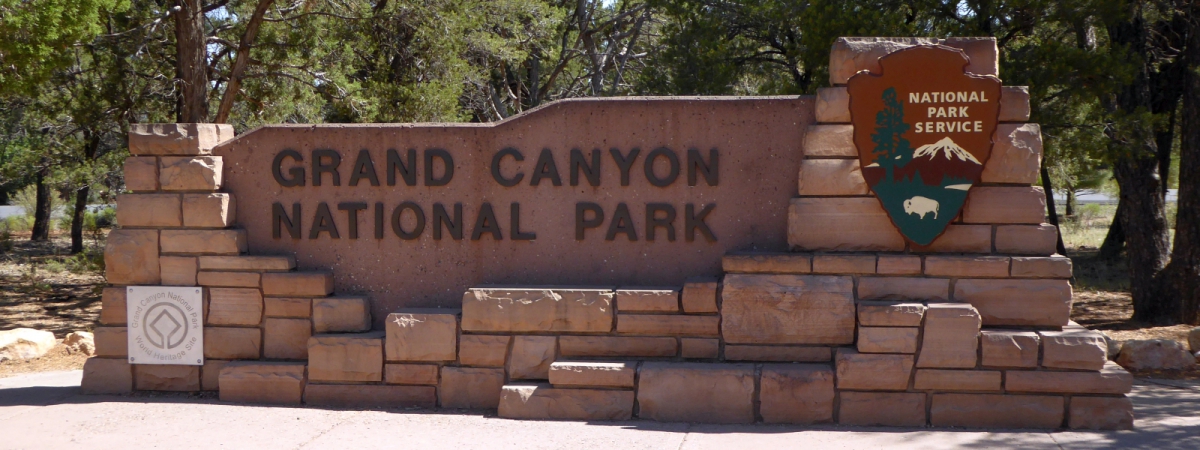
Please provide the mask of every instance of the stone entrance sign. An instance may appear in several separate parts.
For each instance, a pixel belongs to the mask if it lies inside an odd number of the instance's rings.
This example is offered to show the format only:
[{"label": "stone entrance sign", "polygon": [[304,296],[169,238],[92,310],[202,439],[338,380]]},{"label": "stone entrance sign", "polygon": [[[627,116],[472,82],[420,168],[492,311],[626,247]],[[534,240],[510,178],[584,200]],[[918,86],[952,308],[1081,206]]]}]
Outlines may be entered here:
[{"label": "stone entrance sign", "polygon": [[203,365],[204,345],[203,333],[204,315],[202,288],[194,287],[142,286],[127,286],[126,302],[128,326],[128,347],[129,363],[137,364]]}]

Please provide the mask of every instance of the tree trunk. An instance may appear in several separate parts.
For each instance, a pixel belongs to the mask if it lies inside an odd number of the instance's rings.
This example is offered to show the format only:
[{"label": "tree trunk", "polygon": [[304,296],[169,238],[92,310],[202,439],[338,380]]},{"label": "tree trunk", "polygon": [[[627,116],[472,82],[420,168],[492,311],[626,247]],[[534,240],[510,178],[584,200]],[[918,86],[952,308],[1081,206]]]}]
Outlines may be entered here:
[{"label": "tree trunk", "polygon": [[1076,207],[1076,191],[1073,187],[1069,187],[1064,191],[1066,191],[1066,195],[1065,216],[1069,217],[1073,217],[1075,215]]},{"label": "tree trunk", "polygon": [[49,240],[50,231],[51,209],[51,193],[49,187],[46,183],[46,178],[50,169],[44,167],[37,172],[36,179],[36,204],[34,214],[34,221],[31,238],[32,241],[45,241]]},{"label": "tree trunk", "polygon": [[1056,228],[1057,242],[1056,247],[1059,254],[1063,255],[1067,255],[1067,253],[1063,239],[1056,210],[1051,179],[1044,163],[1040,170],[1047,204],[1049,221]]},{"label": "tree trunk", "polygon": [[[1166,291],[1160,287],[1159,273],[1165,268],[1168,252],[1168,238],[1164,198],[1160,194],[1160,180],[1157,175],[1157,161],[1155,151],[1123,156],[1115,163],[1114,174],[1120,188],[1121,199],[1125,207],[1121,212],[1120,219],[1127,243],[1126,252],[1128,258],[1132,299],[1134,308],[1134,320],[1154,324],[1171,322],[1176,318],[1177,309]],[[1155,143],[1143,141],[1142,145],[1150,151]]]},{"label": "tree trunk", "polygon": [[90,191],[90,187],[85,185],[76,192],[76,199],[72,215],[71,236],[71,254],[75,254],[80,253],[83,249],[83,228],[84,216]]},{"label": "tree trunk", "polygon": [[1098,256],[1100,259],[1112,261],[1117,259],[1125,248],[1126,237],[1121,222],[1121,218],[1123,210],[1123,202],[1119,198],[1116,210],[1108,231],[1105,238],[1098,251]]},{"label": "tree trunk", "polygon": [[227,123],[235,99],[239,92],[243,74],[249,62],[249,54],[266,11],[274,0],[259,0],[239,44],[236,57],[214,122],[219,123]]},{"label": "tree trunk", "polygon": [[178,107],[177,121],[181,123],[202,123],[207,121],[208,112],[207,97],[208,91],[206,37],[201,0],[176,0],[180,10],[175,14],[176,34],[176,87]]},{"label": "tree trunk", "polygon": [[1200,324],[1200,7],[1191,2],[1187,33],[1188,37],[1184,58],[1187,68],[1184,84],[1185,91],[1180,117],[1179,192],[1175,239],[1169,271],[1173,276],[1173,286],[1181,300],[1179,318],[1183,323]]}]

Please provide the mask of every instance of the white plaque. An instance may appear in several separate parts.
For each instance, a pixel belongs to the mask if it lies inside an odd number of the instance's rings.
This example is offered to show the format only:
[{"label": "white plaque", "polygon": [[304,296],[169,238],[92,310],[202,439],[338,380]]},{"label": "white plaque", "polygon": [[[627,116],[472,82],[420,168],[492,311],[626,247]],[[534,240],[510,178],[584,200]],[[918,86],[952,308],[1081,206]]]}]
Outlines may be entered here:
[{"label": "white plaque", "polygon": [[203,365],[203,296],[201,287],[161,286],[129,286],[127,291],[128,354],[130,364]]}]

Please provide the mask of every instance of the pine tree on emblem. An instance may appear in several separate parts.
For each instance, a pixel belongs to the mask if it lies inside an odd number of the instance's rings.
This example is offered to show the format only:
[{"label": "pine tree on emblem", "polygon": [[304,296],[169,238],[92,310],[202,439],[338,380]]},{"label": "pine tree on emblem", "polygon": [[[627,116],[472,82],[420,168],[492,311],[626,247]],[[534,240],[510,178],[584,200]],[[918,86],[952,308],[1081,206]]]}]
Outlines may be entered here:
[{"label": "pine tree on emblem", "polygon": [[872,136],[872,140],[876,145],[873,153],[876,157],[875,163],[885,170],[884,181],[890,184],[895,181],[893,177],[893,168],[905,166],[912,158],[913,153],[909,141],[901,136],[911,127],[903,121],[904,114],[903,105],[897,98],[897,94],[895,88],[887,88],[882,95],[884,108],[876,114],[876,131]]}]

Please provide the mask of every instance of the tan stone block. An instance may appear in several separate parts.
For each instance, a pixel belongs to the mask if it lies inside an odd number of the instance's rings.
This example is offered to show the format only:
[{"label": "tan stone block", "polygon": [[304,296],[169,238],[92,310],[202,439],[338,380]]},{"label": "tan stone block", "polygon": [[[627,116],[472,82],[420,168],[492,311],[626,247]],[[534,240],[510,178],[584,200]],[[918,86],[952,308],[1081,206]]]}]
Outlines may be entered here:
[{"label": "tan stone block", "polygon": [[260,328],[206,327],[204,327],[204,354],[205,358],[236,360],[241,359],[259,359],[261,352],[262,336]]},{"label": "tan stone block", "polygon": [[828,255],[815,255],[813,259],[813,273],[824,274],[873,274],[876,270],[876,255],[844,255],[830,254]]},{"label": "tan stone block", "polygon": [[803,143],[803,149],[805,157],[852,157],[857,158],[858,153],[853,141],[853,126],[848,124],[830,125],[814,125],[808,126]]},{"label": "tan stone block", "polygon": [[312,299],[312,319],[314,331],[318,333],[333,332],[362,332],[371,330],[370,302],[364,297],[327,297]]},{"label": "tan stone block", "polygon": [[183,217],[183,226],[189,227],[212,228],[224,228],[232,225],[235,220],[236,202],[232,195],[225,193],[212,193],[194,194],[188,193],[183,195],[182,205]]},{"label": "tan stone block", "polygon": [[913,327],[868,327],[860,326],[858,330],[857,349],[860,353],[894,353],[915,354],[917,350],[919,328]]},{"label": "tan stone block", "polygon": [[160,271],[163,285],[174,286],[197,286],[197,262],[195,257],[159,256]]},{"label": "tan stone block", "polygon": [[99,317],[99,323],[103,325],[126,325],[127,310],[126,297],[126,288],[122,287],[105,287],[102,292],[102,308]]},{"label": "tan stone block", "polygon": [[718,313],[717,301],[719,285],[719,281],[715,278],[705,277],[695,277],[687,280],[682,290],[681,297],[681,306],[683,311],[688,314]]},{"label": "tan stone block", "polygon": [[977,186],[970,190],[966,203],[963,209],[963,222],[970,224],[1040,224],[1045,221],[1046,211],[1046,201],[1043,189],[1037,186],[1021,187]]},{"label": "tan stone block", "polygon": [[922,322],[927,308],[921,303],[904,303],[889,301],[861,301],[858,305],[858,320],[860,326],[912,327],[919,327]]},{"label": "tan stone block", "polygon": [[791,274],[805,274],[811,272],[811,256],[807,254],[787,253],[732,253],[723,256],[722,261],[723,271],[727,273],[768,273]]},{"label": "tan stone block", "polygon": [[1077,394],[1127,394],[1132,390],[1133,376],[1116,364],[1110,362],[1100,371],[1095,372],[1073,371],[1028,371],[1010,370],[1005,373],[1005,389],[1009,392],[1052,393]]},{"label": "tan stone block", "polygon": [[276,271],[290,271],[296,267],[294,256],[200,256],[199,261],[199,270],[221,270],[269,272]]},{"label": "tan stone block", "polygon": [[556,387],[594,387],[633,388],[635,384],[635,379],[637,368],[637,362],[567,362],[559,361],[552,364],[549,371],[549,382]]},{"label": "tan stone block", "polygon": [[264,341],[263,354],[266,359],[287,359],[300,360],[307,359],[307,343],[312,334],[312,323],[306,319],[268,318],[263,321],[263,337]]},{"label": "tan stone block", "polygon": [[430,364],[385,364],[384,377],[384,381],[389,384],[424,385],[437,385],[439,378],[439,366]]},{"label": "tan stone block", "polygon": [[1072,277],[1072,260],[1067,257],[1059,255],[1055,255],[1050,257],[1012,257],[1011,277],[1037,278],[1068,278]]},{"label": "tan stone block", "polygon": [[832,359],[830,347],[791,346],[781,345],[725,345],[724,360],[733,361],[789,362],[827,362]]},{"label": "tan stone block", "polygon": [[976,225],[950,224],[943,233],[927,246],[913,244],[911,249],[915,252],[944,253],[990,253],[992,249],[992,225]]},{"label": "tan stone block", "polygon": [[117,229],[111,231],[108,235],[104,255],[106,279],[109,283],[119,285],[155,285],[160,283],[159,260],[159,232],[154,230]]},{"label": "tan stone block", "polygon": [[1039,124],[1027,123],[1019,124],[998,124],[993,139],[994,143],[991,154],[985,164],[981,177],[981,183],[1032,184],[1037,182],[1041,165],[1042,150],[1043,150]]},{"label": "tan stone block", "polygon": [[1057,250],[1057,230],[1053,225],[1044,224],[1040,225],[1004,225],[996,227],[996,252],[1021,255],[1030,255],[1047,256],[1055,254]]},{"label": "tan stone block", "polygon": [[290,298],[266,297],[264,300],[264,315],[268,317],[293,318],[310,318],[312,299],[308,298]]},{"label": "tan stone block", "polygon": [[691,338],[680,338],[680,356],[684,358],[693,359],[715,359],[719,357],[719,351],[720,343],[719,339]]},{"label": "tan stone block", "polygon": [[125,159],[123,167],[123,171],[126,190],[134,192],[150,192],[158,190],[158,163],[156,157],[140,157],[132,156]]},{"label": "tan stone block", "polygon": [[537,288],[505,287],[501,288],[471,288],[463,295],[462,326],[463,331],[534,332],[610,332],[613,326],[613,306],[614,292],[608,289],[548,288]]},{"label": "tan stone block", "polygon": [[134,155],[203,155],[210,154],[213,147],[234,137],[233,126],[226,124],[196,123],[140,123],[131,125],[128,135],[129,152]]},{"label": "tan stone block", "polygon": [[133,366],[136,390],[192,392],[201,391],[200,378],[200,372],[201,366],[179,365],[138,364]]},{"label": "tan stone block", "polygon": [[128,329],[124,326],[113,326],[111,327],[95,327],[93,330],[93,337],[95,345],[95,351],[94,356],[105,358],[128,358]]},{"label": "tan stone block", "polygon": [[931,276],[964,277],[1009,277],[1010,257],[990,256],[927,256],[925,260],[925,274]]},{"label": "tan stone block", "polygon": [[300,405],[302,401],[302,394],[307,381],[305,364],[301,363],[230,361],[221,369],[219,377],[220,392],[219,397],[221,401],[251,403]]},{"label": "tan stone block", "polygon": [[344,408],[432,408],[436,406],[437,398],[434,386],[372,385],[364,385],[358,384],[348,385],[326,384],[314,384],[310,383],[305,386],[304,397],[305,405]]},{"label": "tan stone block", "polygon": [[1107,361],[1107,341],[1102,333],[1090,330],[1071,330],[1069,331],[1045,331],[1039,332],[1042,348],[1042,366],[1047,368],[1089,370],[1101,370]]},{"label": "tan stone block", "polygon": [[1024,122],[1030,119],[1030,106],[1028,86],[1003,86],[1001,93],[999,120],[1001,122]]},{"label": "tan stone block", "polygon": [[131,366],[126,359],[114,359],[94,357],[86,360],[84,364],[81,385],[81,391],[85,394],[119,394],[128,393],[133,390],[133,378]]},{"label": "tan stone block", "polygon": [[631,287],[616,290],[615,297],[617,310],[621,312],[680,312],[680,288],[651,288]]},{"label": "tan stone block", "polygon": [[867,426],[891,426],[922,427],[926,425],[926,393],[853,392],[843,391],[839,396],[838,423],[842,425]]},{"label": "tan stone block", "polygon": [[200,382],[202,391],[219,391],[219,375],[224,366],[231,361],[206,359],[201,367],[201,371]]},{"label": "tan stone block", "polygon": [[162,249],[163,253],[198,253],[235,255],[247,250],[246,230],[207,230],[185,229],[183,230],[161,230]]},{"label": "tan stone block", "polygon": [[753,396],[755,388],[754,366],[750,364],[643,362],[639,371],[637,399],[640,407],[639,417],[662,422],[736,423],[753,423],[755,419]]},{"label": "tan stone block", "polygon": [[853,197],[849,198],[796,198],[791,201],[788,214],[788,243],[793,250],[806,251],[901,251],[905,249],[905,240],[896,229],[882,208],[877,199],[869,197]]},{"label": "tan stone block", "polygon": [[308,342],[309,380],[316,382],[382,382],[383,362],[383,341],[384,335],[381,331],[372,333],[321,335],[313,335]]},{"label": "tan stone block", "polygon": [[629,390],[564,389],[536,384],[503,385],[497,416],[504,418],[534,420],[565,420],[588,421],[629,420],[632,416],[634,404],[634,392]]},{"label": "tan stone block", "polygon": [[799,275],[753,275],[731,274],[725,277],[722,295],[722,335],[727,343],[742,344],[851,344],[854,338],[854,318],[855,312],[852,277]]},{"label": "tan stone block", "polygon": [[237,288],[209,288],[209,301],[208,312],[205,318],[208,325],[257,326],[262,322],[263,304],[262,297],[258,289]]},{"label": "tan stone block", "polygon": [[982,363],[983,367],[1008,368],[1034,368],[1038,365],[1039,349],[1039,338],[1037,333],[1033,332],[989,330],[981,331]]},{"label": "tan stone block", "polygon": [[1071,286],[1067,280],[1040,279],[958,279],[955,284],[955,301],[968,302],[977,308],[985,326],[1027,326],[1060,327],[1066,325],[1069,320],[1071,308]]},{"label": "tan stone block", "polygon": [[202,271],[197,273],[197,284],[202,286],[223,287],[236,287],[255,288],[256,291],[260,284],[260,274],[253,272],[231,272],[209,271]]},{"label": "tan stone block", "polygon": [[262,273],[262,287],[264,295],[271,296],[296,297],[324,297],[333,293],[333,273],[328,271],[307,271],[299,272]]},{"label": "tan stone block", "polygon": [[1073,396],[1069,402],[1068,428],[1075,429],[1110,430],[1128,430],[1133,429],[1133,406],[1131,400],[1125,396],[1115,397],[1091,397]]},{"label": "tan stone block", "polygon": [[450,409],[495,409],[499,406],[501,392],[505,379],[504,369],[492,368],[443,367],[438,391],[440,407]]},{"label": "tan stone block", "polygon": [[216,191],[222,186],[222,158],[218,156],[191,156],[189,157],[160,157],[159,180],[162,191]]},{"label": "tan stone block", "polygon": [[883,255],[879,255],[878,259],[876,272],[880,274],[891,275],[920,275],[922,272],[922,260],[920,256]]},{"label": "tan stone block", "polygon": [[767,364],[762,367],[760,385],[760,413],[764,423],[810,424],[819,423],[829,423],[833,421],[835,391],[834,386],[834,370],[827,364],[801,364],[791,365]]},{"label": "tan stone block", "polygon": [[676,338],[670,337],[595,336],[559,336],[559,346],[561,355],[567,357],[672,357],[677,355],[678,347]]},{"label": "tan stone block", "polygon": [[917,361],[917,368],[974,368],[977,364],[978,345],[981,325],[980,313],[973,307],[965,304],[929,304],[923,327],[921,351]]},{"label": "tan stone block", "polygon": [[1002,383],[1001,371],[968,370],[919,369],[915,373],[914,389],[921,390],[946,391],[1000,391]]},{"label": "tan stone block", "polygon": [[[457,359],[458,310],[444,309],[405,309],[389,315],[385,323],[387,354],[387,361],[426,361],[430,362],[453,361]],[[314,318],[316,309],[314,303]]]},{"label": "tan stone block", "polygon": [[901,300],[924,301],[949,301],[949,279],[939,278],[885,277],[859,277],[858,298],[864,300]]},{"label": "tan stone block", "polygon": [[511,336],[467,335],[463,334],[460,338],[458,350],[460,364],[466,366],[491,367],[503,367],[505,363]]},{"label": "tan stone block", "polygon": [[551,364],[554,362],[557,351],[557,338],[553,336],[514,336],[512,351],[507,362],[507,372],[510,379],[541,380],[547,380]]},{"label": "tan stone block", "polygon": [[1012,395],[992,394],[933,394],[930,412],[930,424],[936,427],[1051,429],[1059,428],[1063,422],[1064,414],[1064,398],[1059,396]]},{"label": "tan stone block", "polygon": [[818,88],[816,97],[815,118],[818,123],[850,123],[849,100],[848,91],[846,87],[831,87],[829,88]]},{"label": "tan stone block", "polygon": [[850,77],[862,70],[868,70],[879,75],[882,70],[878,62],[879,58],[899,50],[917,45],[942,45],[963,50],[969,61],[965,71],[973,74],[998,76],[998,52],[995,38],[965,37],[961,38],[893,37],[839,37],[834,43],[831,49],[829,71],[831,85],[845,84]]},{"label": "tan stone block", "polygon": [[806,159],[801,162],[798,187],[800,196],[856,196],[867,195],[869,190],[861,171],[858,159]]},{"label": "tan stone block", "polygon": [[117,198],[117,222],[123,227],[177,227],[182,225],[180,198],[179,194],[119,194]]},{"label": "tan stone block", "polygon": [[671,314],[619,314],[617,318],[617,332],[621,334],[679,336],[719,336],[720,316],[699,316]]},{"label": "tan stone block", "polygon": [[863,390],[884,390],[901,391],[908,388],[914,361],[914,355],[882,354],[864,354],[848,348],[839,348],[836,353],[837,389],[842,390],[848,389]]}]

